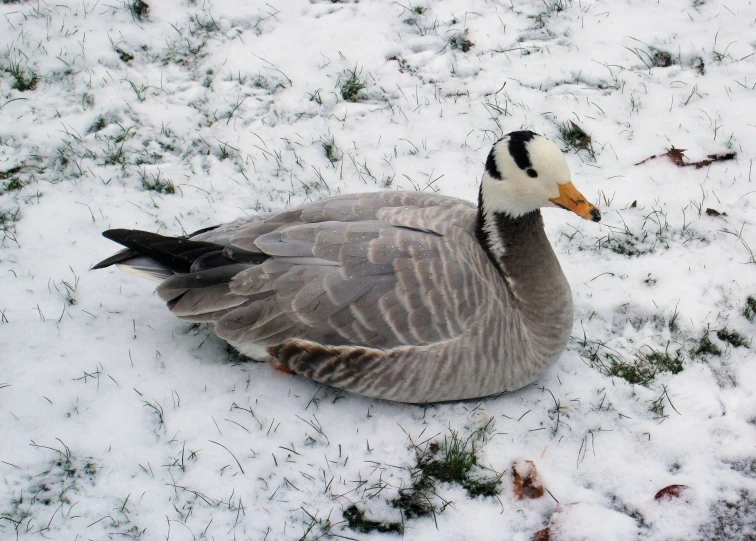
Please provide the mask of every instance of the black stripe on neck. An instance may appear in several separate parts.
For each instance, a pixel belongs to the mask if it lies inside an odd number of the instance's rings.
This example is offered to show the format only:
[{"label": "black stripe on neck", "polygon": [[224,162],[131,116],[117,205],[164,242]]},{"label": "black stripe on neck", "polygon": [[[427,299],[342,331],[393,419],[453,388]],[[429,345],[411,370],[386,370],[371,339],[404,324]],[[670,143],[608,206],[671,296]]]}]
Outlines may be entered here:
[{"label": "black stripe on neck", "polygon": [[529,229],[538,224],[541,215],[540,210],[535,210],[516,218],[504,212],[487,213],[484,206],[482,190],[481,185],[478,201],[478,210],[475,227],[475,234],[478,241],[490,260],[502,274],[507,274],[502,261],[493,251],[491,235],[485,228],[486,220],[492,219],[499,238],[503,244],[505,255],[511,251],[511,245],[520,231]]}]

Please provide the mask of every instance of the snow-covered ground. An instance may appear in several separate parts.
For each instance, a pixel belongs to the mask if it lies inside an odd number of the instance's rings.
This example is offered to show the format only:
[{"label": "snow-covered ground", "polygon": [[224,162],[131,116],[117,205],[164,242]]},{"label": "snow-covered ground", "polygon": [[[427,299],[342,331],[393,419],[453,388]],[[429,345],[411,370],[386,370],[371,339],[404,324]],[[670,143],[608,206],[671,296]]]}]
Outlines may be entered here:
[{"label": "snow-covered ground", "polygon": [[[361,532],[354,513],[404,531],[404,539],[527,540],[548,523],[558,504],[551,539],[755,540],[756,536],[756,320],[756,255],[756,5],[752,2],[601,0],[428,0],[423,2],[283,0],[203,3],[186,0],[1,2],[0,21],[0,539],[191,539],[312,540],[322,538],[385,539],[397,533]],[[361,398],[240,359],[207,329],[172,318],[149,284],[111,270],[90,272],[89,267],[117,249],[99,233],[114,226],[177,234],[339,193],[388,189],[436,191],[473,200],[490,145],[507,131],[530,128],[564,145],[577,187],[599,205],[605,219],[598,225],[559,210],[544,211],[548,231],[573,288],[577,312],[571,345],[554,368],[526,389],[487,400],[417,407]],[[435,512],[417,518],[392,502],[416,488],[418,465],[453,436],[476,446],[474,477],[500,477],[496,495],[471,497],[461,484],[438,482],[422,493]],[[513,493],[512,463],[532,459],[551,497],[518,501]],[[674,146],[692,162],[736,152],[736,156],[699,167],[678,167],[664,154]],[[653,499],[658,490],[673,484],[687,485],[685,497]],[[591,136],[580,139],[570,121]]]}]

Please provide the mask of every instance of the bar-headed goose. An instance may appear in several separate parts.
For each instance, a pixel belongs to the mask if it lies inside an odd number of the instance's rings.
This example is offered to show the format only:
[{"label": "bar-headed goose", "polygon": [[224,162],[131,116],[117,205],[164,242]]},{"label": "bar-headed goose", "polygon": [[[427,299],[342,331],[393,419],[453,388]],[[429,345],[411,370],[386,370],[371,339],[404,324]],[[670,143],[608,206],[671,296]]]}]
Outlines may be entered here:
[{"label": "bar-headed goose", "polygon": [[397,192],[365,193],[335,196],[289,210],[202,230],[187,237],[167,237],[147,232],[119,229],[105,231],[104,236],[126,247],[94,268],[117,264],[122,270],[161,282],[156,290],[173,314],[188,321],[213,323],[216,334],[244,354],[260,360],[272,360],[284,368],[317,381],[363,395],[401,402],[422,403],[474,398],[514,390],[531,383],[554,364],[566,346],[573,322],[572,292],[543,229],[540,207],[560,207],[597,222],[601,213],[573,187],[568,166],[558,146],[531,131],[515,131],[495,143],[485,163],[477,208],[469,202],[436,194]]}]

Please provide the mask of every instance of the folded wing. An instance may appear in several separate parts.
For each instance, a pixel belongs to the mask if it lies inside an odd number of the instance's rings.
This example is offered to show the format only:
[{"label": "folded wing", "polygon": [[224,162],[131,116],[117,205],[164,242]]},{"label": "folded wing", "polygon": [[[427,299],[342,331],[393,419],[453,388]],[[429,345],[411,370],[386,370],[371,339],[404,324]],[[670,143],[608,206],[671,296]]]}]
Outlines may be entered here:
[{"label": "folded wing", "polygon": [[[427,345],[459,336],[486,296],[481,278],[470,263],[485,256],[471,234],[475,210],[468,202],[430,194],[384,193],[353,194],[327,199],[260,221],[234,223],[194,236],[191,241],[223,246],[221,255],[234,257],[235,252],[259,255],[261,263],[227,260],[229,264],[170,277],[159,286],[158,292],[177,316],[194,321],[214,321],[216,334],[244,352],[244,344],[275,346],[292,337],[329,345],[357,344],[384,349],[405,345]],[[208,250],[208,257],[219,257],[216,250]]]}]

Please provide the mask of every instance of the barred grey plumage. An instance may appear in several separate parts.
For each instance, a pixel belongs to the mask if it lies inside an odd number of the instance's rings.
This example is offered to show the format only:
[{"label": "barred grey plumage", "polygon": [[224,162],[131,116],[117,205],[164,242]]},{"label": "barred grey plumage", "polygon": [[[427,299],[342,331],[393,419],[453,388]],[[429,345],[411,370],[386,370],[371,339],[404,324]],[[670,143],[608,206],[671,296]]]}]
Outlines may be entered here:
[{"label": "barred grey plumage", "polygon": [[[129,230],[112,230],[104,234],[128,248],[96,267],[118,264],[162,281],[156,290],[174,315],[190,321],[214,322],[215,333],[243,353],[257,357],[265,351],[285,368],[319,382],[373,397],[405,402],[422,403],[479,397],[517,389],[535,380],[556,361],[566,345],[573,322],[571,291],[544,231],[539,206],[562,206],[597,221],[599,211],[576,195],[568,177],[548,179],[527,189],[560,194],[544,203],[533,194],[533,208],[527,212],[508,212],[506,198],[495,194],[508,182],[536,182],[531,172],[524,176],[510,150],[514,146],[519,163],[525,151],[528,169],[561,176],[566,168],[543,138],[534,134],[499,141],[489,156],[489,164],[503,180],[485,173],[478,207],[459,199],[434,194],[391,192],[342,195],[307,204],[301,208],[228,224],[180,240]],[[520,186],[518,208],[523,205]]]}]

